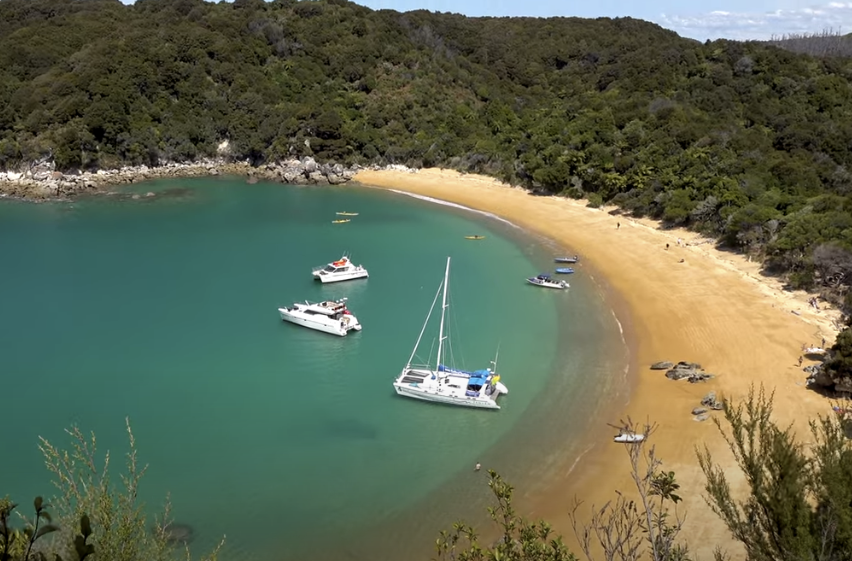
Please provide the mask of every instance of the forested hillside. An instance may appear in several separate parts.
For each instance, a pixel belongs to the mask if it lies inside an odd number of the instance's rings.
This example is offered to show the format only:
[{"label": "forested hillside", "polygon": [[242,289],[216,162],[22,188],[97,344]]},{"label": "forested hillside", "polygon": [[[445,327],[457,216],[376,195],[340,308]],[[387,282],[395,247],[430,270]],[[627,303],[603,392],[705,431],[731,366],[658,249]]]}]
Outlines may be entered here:
[{"label": "forested hillside", "polygon": [[838,56],[815,58],[765,44],[724,41],[701,44],[646,22],[631,19],[523,18],[475,18],[426,12],[374,11],[343,0],[239,0],[215,4],[194,0],[140,0],[128,7],[115,0],[0,0],[0,169],[52,154],[59,169],[113,167],[122,163],[155,163],[214,154],[219,143],[229,139],[233,156],[259,163],[294,155],[346,163],[400,163],[416,166],[450,166],[589,200],[596,205],[609,200],[628,211],[699,228],[733,246],[765,255],[771,268],[789,272],[797,287],[818,281],[847,285],[852,269],[852,97],[852,59]]}]

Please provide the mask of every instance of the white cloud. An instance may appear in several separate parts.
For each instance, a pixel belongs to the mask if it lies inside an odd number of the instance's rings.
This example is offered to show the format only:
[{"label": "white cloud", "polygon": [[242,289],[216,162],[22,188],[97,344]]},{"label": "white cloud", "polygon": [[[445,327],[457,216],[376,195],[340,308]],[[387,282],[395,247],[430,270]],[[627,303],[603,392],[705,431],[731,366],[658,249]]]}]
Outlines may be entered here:
[{"label": "white cloud", "polygon": [[660,25],[673,30],[681,35],[701,40],[723,38],[742,40],[753,39],[761,40],[786,34],[817,33],[830,29],[836,32],[852,32],[852,2],[832,2],[805,8],[764,12],[741,12],[715,11],[694,15],[671,15],[663,14],[655,21]]}]

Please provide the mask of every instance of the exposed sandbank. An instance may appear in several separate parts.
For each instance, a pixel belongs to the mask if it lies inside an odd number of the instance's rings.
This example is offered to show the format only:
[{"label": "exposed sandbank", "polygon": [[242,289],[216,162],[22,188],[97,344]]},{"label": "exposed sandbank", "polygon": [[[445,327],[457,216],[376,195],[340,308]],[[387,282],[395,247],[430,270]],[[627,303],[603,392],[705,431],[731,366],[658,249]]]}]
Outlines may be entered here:
[{"label": "exposed sandbank", "polygon": [[[609,215],[606,209],[590,209],[582,201],[536,196],[486,177],[430,168],[414,173],[395,170],[361,170],[353,179],[362,184],[413,193],[452,202],[494,214],[581,254],[582,260],[600,272],[625,301],[636,342],[633,354],[637,384],[626,411],[613,411],[610,416],[592,421],[603,428],[628,415],[636,421],[650,420],[660,426],[652,441],[667,470],[674,470],[682,487],[683,507],[688,513],[684,535],[698,558],[709,559],[718,544],[740,559],[742,554],[702,498],[704,479],[696,461],[695,446],[706,444],[735,481],[739,472],[712,421],[695,422],[690,412],[711,389],[724,398],[742,399],[751,384],[762,384],[775,391],[776,418],[783,423],[793,423],[804,441],[811,441],[806,422],[817,415],[831,413],[831,401],[805,388],[806,375],[797,365],[801,344],[833,344],[839,315],[836,310],[814,310],[807,305],[808,293],[784,291],[780,282],[760,275],[760,265],[741,256],[716,250],[713,244],[683,229],[661,230],[654,221]],[[545,518],[574,545],[568,514],[573,496],[585,501],[580,513],[587,517],[593,503],[600,506],[614,497],[614,490],[631,490],[625,451],[612,441],[602,441],[571,470],[574,458],[567,458],[564,474],[555,477],[549,494],[524,507],[524,514]],[[718,377],[708,382],[694,384],[666,379],[663,372],[648,370],[647,365],[662,360],[698,362]]]}]

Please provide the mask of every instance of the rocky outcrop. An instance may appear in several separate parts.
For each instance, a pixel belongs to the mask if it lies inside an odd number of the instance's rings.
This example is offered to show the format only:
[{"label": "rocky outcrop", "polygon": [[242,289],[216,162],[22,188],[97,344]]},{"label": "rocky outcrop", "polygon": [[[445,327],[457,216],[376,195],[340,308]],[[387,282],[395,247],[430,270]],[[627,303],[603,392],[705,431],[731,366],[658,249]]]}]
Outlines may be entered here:
[{"label": "rocky outcrop", "polygon": [[656,370],[666,370],[665,375],[668,378],[674,380],[681,380],[685,379],[691,383],[704,382],[714,377],[714,375],[703,371],[701,365],[696,363],[681,361],[676,364],[668,361],[663,361],[652,364],[650,368]]},{"label": "rocky outcrop", "polygon": [[806,383],[809,388],[847,395],[852,394],[852,378],[844,376],[837,376],[827,371],[824,367],[824,363],[816,365],[810,365],[802,368],[808,375]]},{"label": "rocky outcrop", "polygon": [[101,192],[111,186],[169,177],[195,177],[225,175],[248,176],[250,182],[262,180],[302,185],[334,185],[346,183],[353,178],[359,167],[346,167],[340,164],[318,163],[310,156],[300,160],[296,159],[267,164],[261,167],[253,167],[247,162],[232,162],[223,158],[200,160],[189,163],[167,163],[154,167],[142,165],[90,172],[70,171],[63,172],[57,171],[52,161],[40,161],[28,166],[25,171],[0,171],[0,196],[35,201],[68,199],[77,195]]},{"label": "rocky outcrop", "polygon": [[303,185],[322,185],[327,184],[336,185],[348,182],[352,179],[359,168],[358,166],[347,168],[340,164],[319,164],[312,158],[294,159],[267,164],[252,174],[266,180],[279,181],[290,184]]},{"label": "rocky outcrop", "polygon": [[724,409],[724,403],[718,399],[715,392],[711,391],[702,399],[701,404],[707,407],[712,410],[720,410]]},{"label": "rocky outcrop", "polygon": [[662,361],[654,363],[650,366],[650,369],[655,370],[668,370],[674,368],[674,363],[667,361]]}]

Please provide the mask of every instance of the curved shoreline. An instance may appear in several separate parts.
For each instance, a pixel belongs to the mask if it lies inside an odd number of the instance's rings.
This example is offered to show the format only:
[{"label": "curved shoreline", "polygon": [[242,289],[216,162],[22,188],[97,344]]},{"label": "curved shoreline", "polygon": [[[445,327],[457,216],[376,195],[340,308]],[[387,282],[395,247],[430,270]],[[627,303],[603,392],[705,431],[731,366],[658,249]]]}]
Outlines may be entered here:
[{"label": "curved shoreline", "polygon": [[[837,310],[814,311],[807,308],[808,293],[785,291],[779,281],[760,276],[758,265],[741,256],[720,251],[691,231],[675,229],[661,230],[654,221],[609,215],[605,210],[587,208],[583,202],[556,197],[538,197],[490,178],[428,168],[415,173],[383,170],[360,171],[353,180],[359,183],[437,199],[497,216],[560,245],[575,248],[626,304],[632,331],[636,336],[636,353],[631,357],[636,385],[625,409],[597,421],[604,435],[606,424],[628,415],[640,423],[647,419],[660,425],[653,442],[667,469],[675,471],[682,486],[687,522],[683,534],[697,556],[711,558],[714,547],[721,546],[740,559],[743,555],[702,498],[704,479],[695,458],[695,446],[707,446],[717,461],[739,473],[713,423],[693,421],[690,412],[710,390],[727,398],[741,399],[753,383],[775,390],[775,415],[780,422],[792,424],[805,442],[810,440],[806,422],[816,415],[830,413],[830,401],[804,388],[805,374],[796,366],[801,344],[825,337],[829,345],[836,335]],[[580,458],[571,474],[554,481],[547,497],[540,498],[525,514],[546,519],[575,546],[568,515],[573,496],[585,501],[579,515],[588,516],[593,505],[601,505],[613,497],[615,490],[631,490],[625,451],[607,440]],[[661,372],[648,370],[647,365],[660,360],[700,362],[718,377],[705,383],[691,384],[666,379]]]}]

